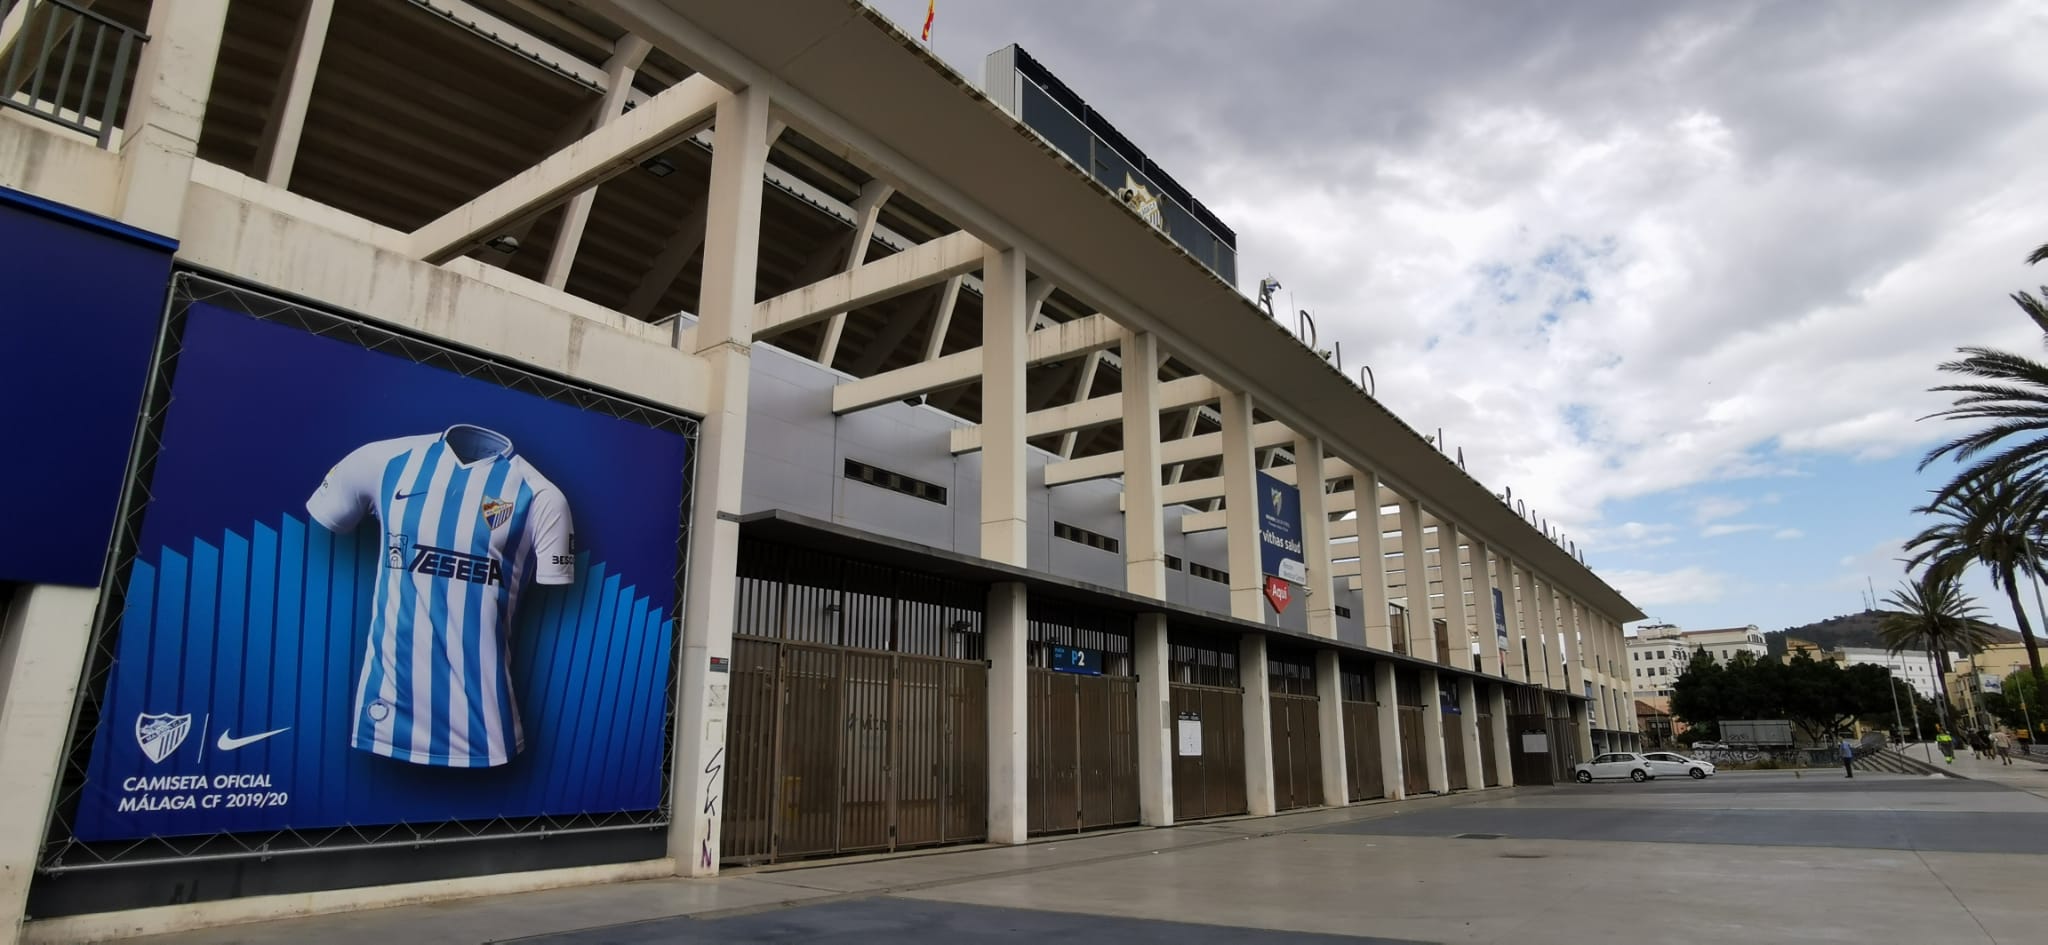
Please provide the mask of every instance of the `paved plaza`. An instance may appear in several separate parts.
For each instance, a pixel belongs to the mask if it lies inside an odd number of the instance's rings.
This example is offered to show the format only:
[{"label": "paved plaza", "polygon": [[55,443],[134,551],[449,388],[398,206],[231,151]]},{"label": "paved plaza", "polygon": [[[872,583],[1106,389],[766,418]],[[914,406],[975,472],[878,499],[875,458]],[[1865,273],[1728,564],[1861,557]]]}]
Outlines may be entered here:
[{"label": "paved plaza", "polygon": [[2048,769],[2029,765],[1996,780],[1863,774],[1851,781],[1827,772],[1732,772],[1708,781],[1563,785],[1331,810],[812,867],[733,872],[712,881],[651,881],[259,924],[141,940],[153,945],[527,942],[534,945],[986,942],[1149,943],[1497,942],[1522,944],[1674,942],[2039,943],[2048,926],[2048,798],[2017,788],[2048,779]]}]

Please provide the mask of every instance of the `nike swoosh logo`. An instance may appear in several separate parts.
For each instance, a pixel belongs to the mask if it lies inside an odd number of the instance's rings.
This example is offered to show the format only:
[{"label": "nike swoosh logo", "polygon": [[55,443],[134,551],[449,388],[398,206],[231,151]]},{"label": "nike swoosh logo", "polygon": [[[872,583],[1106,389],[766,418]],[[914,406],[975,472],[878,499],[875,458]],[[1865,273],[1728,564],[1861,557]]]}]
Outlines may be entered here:
[{"label": "nike swoosh logo", "polygon": [[289,730],[289,727],[237,738],[232,736],[228,730],[224,729],[216,743],[216,748],[221,751],[232,751],[263,740]]},{"label": "nike swoosh logo", "polygon": [[394,494],[394,501],[407,499],[420,496],[425,494],[425,490],[407,493],[403,492]]}]

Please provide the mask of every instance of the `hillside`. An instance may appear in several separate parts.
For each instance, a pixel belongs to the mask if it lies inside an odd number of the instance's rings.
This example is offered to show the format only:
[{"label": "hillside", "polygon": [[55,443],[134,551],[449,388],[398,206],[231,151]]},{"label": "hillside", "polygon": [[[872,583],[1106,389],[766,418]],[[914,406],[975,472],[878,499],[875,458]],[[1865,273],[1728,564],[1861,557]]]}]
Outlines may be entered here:
[{"label": "hillside", "polygon": [[[1812,641],[1827,650],[1844,646],[1879,647],[1883,645],[1877,629],[1885,613],[1878,611],[1864,611],[1854,614],[1837,616],[1805,625],[1766,633],[1765,637],[1770,655],[1774,657],[1782,656],[1786,650],[1786,638],[1791,637]],[[2020,635],[2015,631],[1994,625],[1993,637],[1996,642],[2007,643],[2020,642]]]}]

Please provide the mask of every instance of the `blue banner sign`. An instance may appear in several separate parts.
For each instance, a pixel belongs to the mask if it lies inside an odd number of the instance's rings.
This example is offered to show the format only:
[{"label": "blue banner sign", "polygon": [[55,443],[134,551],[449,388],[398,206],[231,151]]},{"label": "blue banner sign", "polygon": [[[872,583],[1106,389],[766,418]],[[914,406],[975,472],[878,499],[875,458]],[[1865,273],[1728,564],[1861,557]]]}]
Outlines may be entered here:
[{"label": "blue banner sign", "polygon": [[73,829],[83,840],[654,810],[663,802],[667,714],[688,436],[686,424],[648,425],[309,330],[206,304],[191,304],[178,335],[176,368],[125,592],[111,669]]},{"label": "blue banner sign", "polygon": [[1053,671],[1087,675],[1101,675],[1101,654],[1097,651],[1075,647],[1053,646],[1051,650],[1050,667]]},{"label": "blue banner sign", "polygon": [[1297,584],[1305,584],[1307,579],[1303,553],[1303,535],[1300,494],[1296,487],[1286,484],[1262,471],[1257,474],[1262,562],[1262,573]]}]

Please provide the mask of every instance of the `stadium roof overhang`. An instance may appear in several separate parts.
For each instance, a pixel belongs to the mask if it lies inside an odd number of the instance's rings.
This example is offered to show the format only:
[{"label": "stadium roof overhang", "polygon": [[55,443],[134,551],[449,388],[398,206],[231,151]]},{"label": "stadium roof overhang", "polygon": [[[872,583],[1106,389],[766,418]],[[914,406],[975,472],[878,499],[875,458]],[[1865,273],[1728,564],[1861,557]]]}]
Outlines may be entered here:
[{"label": "stadium roof overhang", "polygon": [[781,118],[810,137],[843,148],[844,157],[936,209],[991,245],[1024,249],[1031,269],[1131,327],[1157,331],[1174,354],[1231,388],[1253,392],[1256,408],[1293,428],[1323,438],[1331,454],[1365,460],[1396,490],[1431,507],[1617,621],[1642,620],[1643,612],[1522,518],[1410,427],[1162,234],[1147,224],[878,13],[851,0],[785,0],[772,4],[727,3],[720,0],[585,0],[585,4],[731,88],[766,86]]}]

